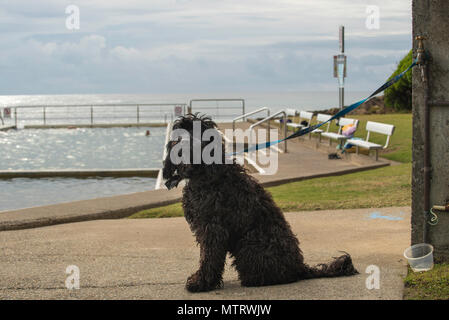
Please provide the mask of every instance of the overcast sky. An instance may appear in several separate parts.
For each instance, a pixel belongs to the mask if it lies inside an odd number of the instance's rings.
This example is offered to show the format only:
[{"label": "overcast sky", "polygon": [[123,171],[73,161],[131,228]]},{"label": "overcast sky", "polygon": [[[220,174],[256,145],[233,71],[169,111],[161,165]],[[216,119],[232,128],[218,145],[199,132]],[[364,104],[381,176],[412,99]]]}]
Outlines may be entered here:
[{"label": "overcast sky", "polygon": [[[336,90],[336,81],[332,76],[332,56],[338,53],[338,28],[341,23],[346,26],[346,53],[348,57],[348,76],[345,88],[354,91],[369,91],[378,87],[393,71],[397,62],[411,49],[411,1],[407,0],[165,0],[38,0],[0,0],[0,94],[141,93],[183,93],[297,91]],[[67,5],[76,5],[80,11],[80,28],[70,30],[66,28]],[[377,5],[380,11],[379,29],[367,29],[367,5]]]}]

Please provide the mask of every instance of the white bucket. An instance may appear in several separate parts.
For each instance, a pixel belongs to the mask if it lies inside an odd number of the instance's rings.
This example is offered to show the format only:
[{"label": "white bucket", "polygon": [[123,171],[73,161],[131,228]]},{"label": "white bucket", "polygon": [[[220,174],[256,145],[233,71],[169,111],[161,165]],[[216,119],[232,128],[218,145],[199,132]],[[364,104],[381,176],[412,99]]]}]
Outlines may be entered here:
[{"label": "white bucket", "polygon": [[414,272],[419,272],[431,270],[433,267],[433,246],[429,244],[424,243],[420,243],[412,246],[408,248],[404,251],[404,256],[408,261],[411,267]]}]

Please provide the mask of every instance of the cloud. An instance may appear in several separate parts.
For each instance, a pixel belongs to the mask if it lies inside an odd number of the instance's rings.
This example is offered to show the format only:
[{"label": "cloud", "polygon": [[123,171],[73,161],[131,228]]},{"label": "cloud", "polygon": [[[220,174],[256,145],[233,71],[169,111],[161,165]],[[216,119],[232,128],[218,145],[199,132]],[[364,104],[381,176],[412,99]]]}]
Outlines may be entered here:
[{"label": "cloud", "polygon": [[[332,75],[332,56],[338,52],[338,24],[346,25],[348,65],[347,87],[351,90],[370,90],[388,77],[397,62],[411,47],[411,10],[409,1],[348,1],[318,0],[314,1],[266,0],[248,0],[244,2],[232,0],[166,0],[162,1],[134,0],[123,1],[107,0],[86,1],[42,0],[37,4],[22,0],[2,1],[0,30],[4,35],[0,40],[0,66],[4,75],[0,81],[0,94],[53,93],[153,93],[290,90],[335,90],[336,83]],[[74,4],[80,7],[81,29],[77,31],[65,29],[65,5]],[[368,31],[365,26],[367,4],[380,6],[381,29]]]}]

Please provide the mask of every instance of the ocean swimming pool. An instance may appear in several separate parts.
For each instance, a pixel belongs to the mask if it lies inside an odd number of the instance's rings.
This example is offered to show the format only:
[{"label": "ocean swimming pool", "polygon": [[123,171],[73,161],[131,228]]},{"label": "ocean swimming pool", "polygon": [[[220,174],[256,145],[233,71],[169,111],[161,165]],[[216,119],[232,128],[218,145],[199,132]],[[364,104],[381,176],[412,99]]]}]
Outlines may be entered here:
[{"label": "ocean swimming pool", "polygon": [[85,179],[63,178],[47,178],[37,179],[21,178],[0,180],[0,189],[2,194],[0,197],[0,212],[10,210],[67,202],[92,199],[132,193],[153,190],[155,186],[155,179],[142,177],[129,177],[125,178],[93,178]]},{"label": "ocean swimming pool", "polygon": [[[61,169],[116,169],[139,168],[160,168],[166,129],[162,127],[142,128],[119,128],[88,128],[66,129],[31,129],[0,131],[0,170],[38,170]],[[150,130],[150,136],[145,136],[146,130]]]},{"label": "ocean swimming pool", "polygon": [[[41,129],[10,130],[5,132],[0,132],[0,170],[37,170],[80,169],[105,169],[160,168],[166,131],[164,127],[138,128],[120,128]],[[63,178],[51,178],[33,179],[21,178],[0,180],[0,211],[103,197],[144,191],[153,190],[155,185],[155,179],[143,177],[130,177],[128,178],[93,178],[85,179]],[[146,130],[150,130],[150,136],[145,136]]]}]

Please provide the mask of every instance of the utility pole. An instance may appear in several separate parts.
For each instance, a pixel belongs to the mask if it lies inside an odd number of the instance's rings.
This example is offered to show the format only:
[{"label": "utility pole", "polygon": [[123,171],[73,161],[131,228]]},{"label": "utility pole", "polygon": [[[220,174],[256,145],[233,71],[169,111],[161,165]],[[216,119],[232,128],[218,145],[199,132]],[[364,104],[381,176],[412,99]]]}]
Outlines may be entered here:
[{"label": "utility pole", "polygon": [[338,78],[339,88],[339,104],[340,110],[344,108],[344,78],[346,78],[346,64],[347,58],[344,52],[344,26],[340,26],[339,31],[339,38],[340,54],[334,56],[334,78]]}]

